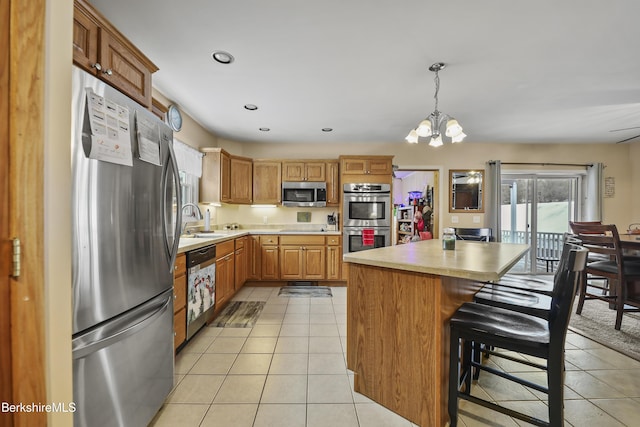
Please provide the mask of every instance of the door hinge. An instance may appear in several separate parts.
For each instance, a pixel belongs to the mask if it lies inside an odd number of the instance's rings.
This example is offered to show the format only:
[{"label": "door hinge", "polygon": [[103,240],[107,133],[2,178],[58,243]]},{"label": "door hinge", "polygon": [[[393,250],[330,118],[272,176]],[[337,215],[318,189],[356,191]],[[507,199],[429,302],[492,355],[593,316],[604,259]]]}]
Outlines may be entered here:
[{"label": "door hinge", "polygon": [[21,260],[21,244],[20,239],[14,238],[12,242],[13,250],[13,268],[12,277],[17,278],[20,276]]}]

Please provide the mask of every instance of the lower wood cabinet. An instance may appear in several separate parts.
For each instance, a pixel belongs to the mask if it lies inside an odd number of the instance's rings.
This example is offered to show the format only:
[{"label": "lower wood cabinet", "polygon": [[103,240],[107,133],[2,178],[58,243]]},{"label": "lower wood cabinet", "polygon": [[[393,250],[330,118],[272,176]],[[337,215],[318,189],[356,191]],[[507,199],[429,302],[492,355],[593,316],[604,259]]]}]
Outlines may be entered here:
[{"label": "lower wood cabinet", "polygon": [[342,264],[342,248],[340,236],[327,236],[326,257],[326,280],[342,280],[341,270]]},{"label": "lower wood cabinet", "polygon": [[323,280],[326,278],[325,267],[326,260],[325,247],[325,236],[295,235],[287,235],[285,236],[280,236],[280,278],[283,280]]},{"label": "lower wood cabinet", "polygon": [[187,303],[186,294],[187,285],[186,264],[186,254],[179,254],[176,259],[174,269],[174,350],[178,348],[186,339],[186,307]]},{"label": "lower wood cabinet", "polygon": [[261,257],[261,280],[280,280],[279,257],[279,236],[275,235],[260,235]]},{"label": "lower wood cabinet", "polygon": [[249,280],[260,280],[262,276],[261,275],[261,253],[260,236],[256,235],[247,236],[247,278]]},{"label": "lower wood cabinet", "polygon": [[235,289],[235,244],[234,240],[229,240],[216,245],[216,270],[215,297],[216,311],[224,305],[233,296]]},{"label": "lower wood cabinet", "polygon": [[234,266],[235,270],[234,285],[234,291],[237,292],[246,282],[248,275],[248,236],[243,236],[243,237],[235,239]]}]

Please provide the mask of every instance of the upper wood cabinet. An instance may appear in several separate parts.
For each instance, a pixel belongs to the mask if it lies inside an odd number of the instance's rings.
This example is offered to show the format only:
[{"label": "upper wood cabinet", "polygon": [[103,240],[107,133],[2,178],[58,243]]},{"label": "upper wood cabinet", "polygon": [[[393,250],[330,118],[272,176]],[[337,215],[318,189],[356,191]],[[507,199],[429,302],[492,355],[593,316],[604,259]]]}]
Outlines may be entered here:
[{"label": "upper wood cabinet", "polygon": [[326,181],[326,175],[325,171],[326,165],[324,161],[298,161],[292,162],[286,161],[281,164],[283,169],[282,176],[283,174],[282,181],[286,182],[289,181],[304,181],[319,182]]},{"label": "upper wood cabinet", "polygon": [[200,203],[227,203],[248,204],[252,203],[252,160],[248,158],[231,155],[220,148],[204,148],[200,150],[206,155],[203,158],[202,176],[200,182]]},{"label": "upper wood cabinet", "polygon": [[341,165],[342,175],[348,175],[352,174],[361,175],[392,175],[392,156],[368,156],[364,157],[356,156],[341,156]]},{"label": "upper wood cabinet", "polygon": [[75,64],[124,93],[145,107],[152,109],[152,97],[151,74],[159,69],[105,18],[88,3],[83,0],[74,0],[73,48],[73,60]]},{"label": "upper wood cabinet", "polygon": [[326,162],[326,166],[327,206],[340,206],[340,189],[339,161],[332,161],[330,162]]},{"label": "upper wood cabinet", "polygon": [[266,160],[253,160],[253,204],[281,204],[282,165],[281,162]]},{"label": "upper wood cabinet", "polygon": [[230,155],[230,196],[229,203],[244,204],[252,204],[252,166],[253,164],[252,159]]}]

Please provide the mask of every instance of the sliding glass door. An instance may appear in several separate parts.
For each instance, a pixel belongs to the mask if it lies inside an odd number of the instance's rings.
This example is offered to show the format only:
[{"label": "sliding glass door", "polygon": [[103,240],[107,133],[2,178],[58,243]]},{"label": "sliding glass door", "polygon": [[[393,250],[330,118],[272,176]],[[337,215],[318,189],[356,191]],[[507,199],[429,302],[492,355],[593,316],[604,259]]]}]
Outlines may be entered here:
[{"label": "sliding glass door", "polygon": [[581,175],[570,176],[527,174],[503,174],[501,181],[501,226],[503,242],[522,243],[529,244],[532,249],[511,272],[529,274],[552,274],[557,266],[561,252],[564,233],[569,231],[569,221],[576,219]]}]

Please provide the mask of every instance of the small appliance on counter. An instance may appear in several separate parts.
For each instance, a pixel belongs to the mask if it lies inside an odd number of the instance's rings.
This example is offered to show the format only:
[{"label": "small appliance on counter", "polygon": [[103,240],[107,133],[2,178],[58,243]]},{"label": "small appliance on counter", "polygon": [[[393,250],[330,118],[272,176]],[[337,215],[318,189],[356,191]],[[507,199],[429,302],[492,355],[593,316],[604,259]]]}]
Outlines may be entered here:
[{"label": "small appliance on counter", "polygon": [[327,225],[326,230],[329,231],[337,231],[337,225],[338,221],[337,216],[338,216],[335,212],[327,216]]}]

